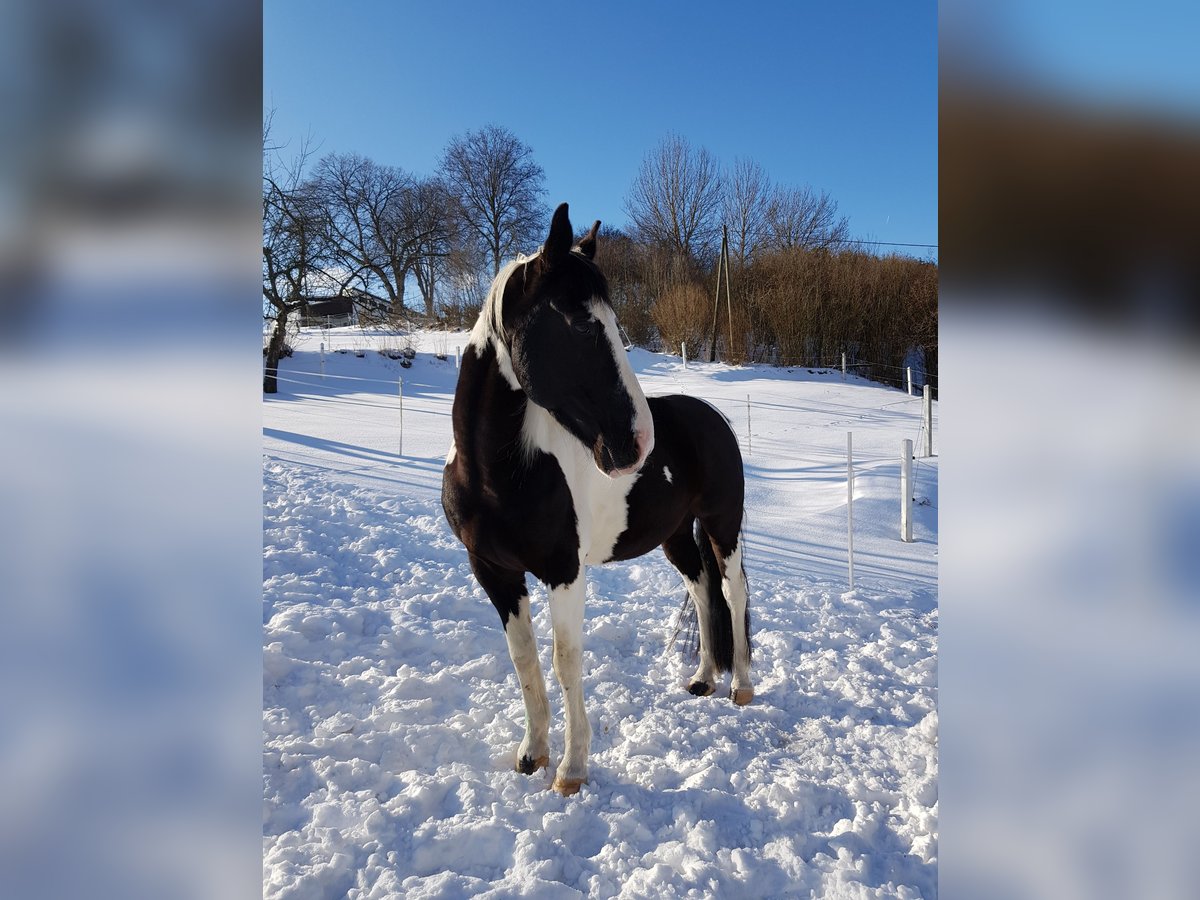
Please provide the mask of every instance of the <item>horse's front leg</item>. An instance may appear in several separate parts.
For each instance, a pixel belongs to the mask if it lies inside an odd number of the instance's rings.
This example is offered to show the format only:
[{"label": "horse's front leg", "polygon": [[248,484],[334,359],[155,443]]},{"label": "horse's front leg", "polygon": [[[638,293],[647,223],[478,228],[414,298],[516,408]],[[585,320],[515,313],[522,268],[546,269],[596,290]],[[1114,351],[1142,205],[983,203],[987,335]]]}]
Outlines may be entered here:
[{"label": "horse's front leg", "polygon": [[549,765],[549,705],[531,618],[528,594],[520,597],[518,613],[509,619],[506,629],[507,642],[521,688],[526,712],[526,732],[516,754],[516,768],[527,775]]},{"label": "horse's front leg", "polygon": [[477,577],[500,614],[510,654],[522,693],[526,715],[525,735],[516,752],[516,769],[528,775],[549,764],[549,704],[537,649],[524,573],[500,570],[473,556],[470,561]]},{"label": "horse's front leg", "polygon": [[585,710],[582,685],[582,644],[584,609],[586,590],[584,570],[581,564],[575,581],[566,585],[550,586],[550,605],[554,634],[553,659],[554,669],[563,691],[565,711],[565,753],[556,773],[554,789],[565,795],[575,794],[587,780],[587,759],[591,733]]}]

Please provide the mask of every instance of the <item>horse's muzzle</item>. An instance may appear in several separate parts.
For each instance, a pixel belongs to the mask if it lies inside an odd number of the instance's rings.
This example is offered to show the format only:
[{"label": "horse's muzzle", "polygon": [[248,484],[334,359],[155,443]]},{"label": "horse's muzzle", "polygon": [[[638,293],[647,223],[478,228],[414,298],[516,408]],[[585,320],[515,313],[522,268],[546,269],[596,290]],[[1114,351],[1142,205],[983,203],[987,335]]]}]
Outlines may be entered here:
[{"label": "horse's muzzle", "polygon": [[615,448],[605,442],[603,436],[598,436],[592,452],[598,468],[611,479],[633,474],[639,471],[653,448],[654,438],[653,428],[649,427],[633,432],[628,446],[624,448]]}]

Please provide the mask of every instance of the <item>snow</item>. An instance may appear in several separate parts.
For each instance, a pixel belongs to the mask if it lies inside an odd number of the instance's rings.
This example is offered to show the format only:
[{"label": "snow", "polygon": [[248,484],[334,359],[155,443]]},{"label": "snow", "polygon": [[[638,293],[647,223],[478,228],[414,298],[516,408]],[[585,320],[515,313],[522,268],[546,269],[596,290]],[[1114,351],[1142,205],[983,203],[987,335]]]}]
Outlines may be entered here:
[{"label": "snow", "polygon": [[[467,346],[466,333],[421,333],[411,370],[373,351],[389,339],[348,329],[305,332],[281,367],[280,392],[264,402],[264,892],[266,897],[644,897],[727,896],[935,897],[937,890],[937,458],[915,465],[914,543],[899,542],[899,441],[919,435],[921,399],[835,372],[690,363],[636,349],[629,358],[648,395],[681,392],[706,398],[729,417],[742,442],[747,474],[746,556],[753,632],[755,700],[739,709],[726,696],[692,697],[684,687],[695,662],[675,621],[685,588],[660,551],[631,562],[590,568],[583,684],[593,733],[589,782],[575,798],[548,789],[563,744],[560,691],[552,673],[545,589],[532,581],[534,622],[553,711],[551,767],[530,777],[513,771],[513,752],[523,733],[523,707],[497,614],[469,572],[466,554],[441,515],[440,474],[450,443],[450,410],[456,374],[454,348]],[[855,591],[846,586],[846,430],[855,433]],[[399,384],[403,375],[403,457]],[[747,394],[752,440],[747,454]]]}]

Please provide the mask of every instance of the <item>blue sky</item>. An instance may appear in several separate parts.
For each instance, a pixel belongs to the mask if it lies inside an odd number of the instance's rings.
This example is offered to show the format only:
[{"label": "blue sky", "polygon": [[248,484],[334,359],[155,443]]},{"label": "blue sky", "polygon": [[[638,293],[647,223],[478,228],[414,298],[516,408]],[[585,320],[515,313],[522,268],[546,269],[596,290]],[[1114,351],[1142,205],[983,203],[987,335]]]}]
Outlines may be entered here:
[{"label": "blue sky", "polygon": [[310,134],[321,152],[355,152],[421,174],[431,173],[450,137],[490,122],[505,126],[530,146],[546,174],[547,203],[569,202],[577,228],[597,218],[619,227],[627,224],[623,200],[645,154],[671,130],[730,164],[740,155],[756,159],[776,182],[812,185],[833,195],[857,238],[918,243],[937,243],[937,5],[933,2],[778,2],[739,7],[732,3],[670,2],[575,4],[297,2],[268,0],[264,4],[264,108],[275,108],[274,137],[295,144]]}]

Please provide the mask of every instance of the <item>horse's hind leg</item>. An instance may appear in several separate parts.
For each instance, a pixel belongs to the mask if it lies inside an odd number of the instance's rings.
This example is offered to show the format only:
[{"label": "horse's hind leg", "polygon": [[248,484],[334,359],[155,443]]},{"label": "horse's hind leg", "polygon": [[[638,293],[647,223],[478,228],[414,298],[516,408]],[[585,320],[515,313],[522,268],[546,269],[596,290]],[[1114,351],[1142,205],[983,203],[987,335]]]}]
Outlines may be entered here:
[{"label": "horse's hind leg", "polygon": [[702,564],[701,555],[694,536],[694,518],[688,517],[680,527],[662,546],[666,558],[680,571],[697,617],[699,641],[699,665],[687,684],[689,692],[698,696],[707,696],[715,691],[719,671],[713,651],[709,618],[710,614],[708,599],[708,574]]},{"label": "horse's hind leg", "polygon": [[499,612],[510,653],[522,692],[526,714],[526,732],[516,754],[516,769],[528,775],[549,764],[548,728],[549,724],[549,705],[536,645],[524,573],[500,570],[472,555],[471,564],[477,578]]},{"label": "horse's hind leg", "polygon": [[754,694],[750,678],[750,654],[748,604],[748,591],[742,559],[742,549],[738,530],[716,528],[717,535],[709,532],[712,546],[715,553],[722,580],[721,588],[731,614],[733,637],[733,672],[730,695],[736,705],[745,705],[751,702]]}]

